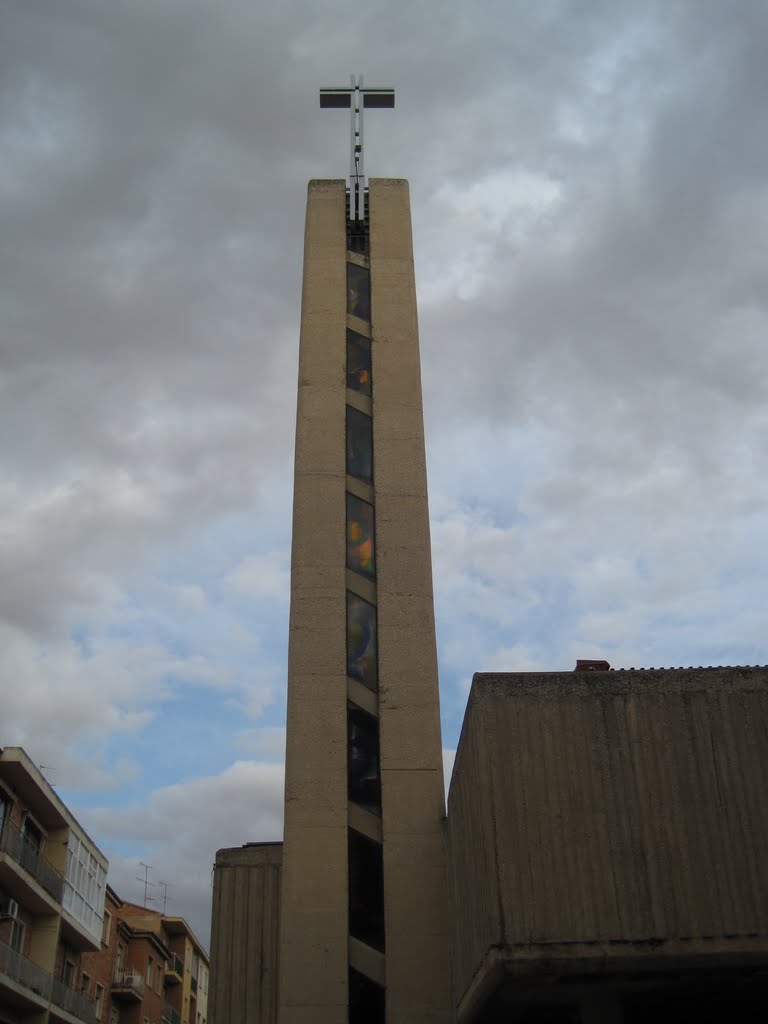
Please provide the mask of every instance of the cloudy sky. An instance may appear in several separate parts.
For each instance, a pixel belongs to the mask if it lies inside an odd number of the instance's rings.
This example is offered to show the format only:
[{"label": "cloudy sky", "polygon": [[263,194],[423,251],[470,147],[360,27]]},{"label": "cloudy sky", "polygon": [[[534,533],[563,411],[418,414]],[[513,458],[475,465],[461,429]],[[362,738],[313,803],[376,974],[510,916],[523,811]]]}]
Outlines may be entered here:
[{"label": "cloudy sky", "polygon": [[211,866],[217,847],[280,837],[293,443],[304,206],[307,179],[347,173],[347,117],[318,107],[318,86],[345,84],[351,71],[398,90],[396,111],[373,111],[366,120],[366,168],[371,175],[410,178],[419,300],[444,742],[450,762],[473,670],[572,669],[577,657],[604,657],[617,667],[765,663],[768,556],[768,323],[765,244],[768,233],[768,4],[763,0],[475,0],[341,3],[337,0],[111,0],[4,0],[0,20],[0,743],[25,746],[111,860],[111,882],[126,899],[141,896],[139,860],[151,865],[150,880],[170,882],[168,912],[185,915],[204,940],[209,932]]}]

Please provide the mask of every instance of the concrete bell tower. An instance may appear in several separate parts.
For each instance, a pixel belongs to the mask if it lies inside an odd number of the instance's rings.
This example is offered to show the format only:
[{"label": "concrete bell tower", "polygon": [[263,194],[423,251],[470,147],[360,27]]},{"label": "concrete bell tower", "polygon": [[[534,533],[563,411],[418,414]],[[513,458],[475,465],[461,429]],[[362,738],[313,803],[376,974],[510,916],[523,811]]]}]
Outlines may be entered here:
[{"label": "concrete bell tower", "polygon": [[279,1024],[327,1024],[447,1022],[451,1016],[442,760],[417,318],[407,181],[362,178],[362,107],[394,105],[392,90],[366,90],[356,80],[348,90],[324,90],[329,106],[350,106],[353,116],[351,179],[309,183],[305,237],[295,462],[279,992]]}]

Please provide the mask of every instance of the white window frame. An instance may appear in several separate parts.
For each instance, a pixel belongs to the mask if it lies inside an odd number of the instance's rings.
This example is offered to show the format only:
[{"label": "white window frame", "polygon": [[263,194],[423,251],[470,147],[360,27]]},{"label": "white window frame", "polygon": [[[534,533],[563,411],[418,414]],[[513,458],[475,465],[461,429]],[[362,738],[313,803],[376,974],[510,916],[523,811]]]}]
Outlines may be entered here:
[{"label": "white window frame", "polygon": [[[24,956],[26,924],[17,918],[12,921],[11,931],[9,938],[9,945],[14,951],[20,955]],[[14,935],[17,937],[15,940]]]},{"label": "white window frame", "polygon": [[112,914],[105,909],[102,924],[102,944],[109,945],[111,934],[112,918]]},{"label": "white window frame", "polygon": [[73,983],[76,976],[77,966],[75,962],[65,956],[62,969],[62,982],[69,988],[74,989],[74,985]]}]

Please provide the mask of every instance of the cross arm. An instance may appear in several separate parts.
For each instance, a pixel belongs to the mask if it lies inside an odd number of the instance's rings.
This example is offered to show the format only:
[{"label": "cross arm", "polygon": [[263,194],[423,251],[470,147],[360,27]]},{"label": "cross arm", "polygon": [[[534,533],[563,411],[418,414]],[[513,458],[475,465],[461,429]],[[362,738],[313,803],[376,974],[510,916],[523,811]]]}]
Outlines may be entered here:
[{"label": "cross arm", "polygon": [[320,88],[320,108],[349,108],[351,105],[351,89]]},{"label": "cross arm", "polygon": [[363,103],[364,107],[382,108],[394,108],[395,104],[395,93],[393,89],[379,88],[367,88],[363,90]]}]

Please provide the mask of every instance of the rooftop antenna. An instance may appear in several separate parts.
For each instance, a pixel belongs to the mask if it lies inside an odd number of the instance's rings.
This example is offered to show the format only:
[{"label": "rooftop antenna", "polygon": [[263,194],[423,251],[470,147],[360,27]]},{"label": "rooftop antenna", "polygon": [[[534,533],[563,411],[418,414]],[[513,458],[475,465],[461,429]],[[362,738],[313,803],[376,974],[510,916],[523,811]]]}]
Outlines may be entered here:
[{"label": "rooftop antenna", "polygon": [[393,88],[363,88],[363,75],[357,76],[351,75],[349,88],[320,88],[320,108],[351,108],[350,143],[350,177],[349,184],[350,206],[350,221],[364,223],[365,219],[365,193],[366,189],[363,156],[363,111],[365,107],[395,108],[395,94]]},{"label": "rooftop antenna", "polygon": [[164,916],[166,912],[167,903],[169,899],[167,893],[170,883],[163,881],[159,881],[156,885],[163,887],[163,894],[162,899],[163,907],[162,912]]},{"label": "rooftop antenna", "polygon": [[140,866],[144,867],[144,878],[143,878],[137,876],[137,880],[141,882],[143,881],[144,887],[144,893],[143,904],[146,909],[148,902],[154,901],[153,898],[148,896],[148,887],[156,884],[148,882],[148,874],[151,866],[143,862],[140,862]]}]

